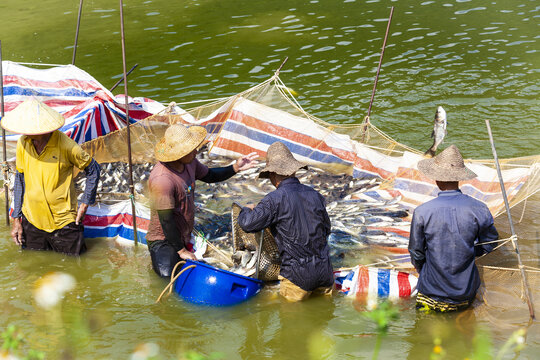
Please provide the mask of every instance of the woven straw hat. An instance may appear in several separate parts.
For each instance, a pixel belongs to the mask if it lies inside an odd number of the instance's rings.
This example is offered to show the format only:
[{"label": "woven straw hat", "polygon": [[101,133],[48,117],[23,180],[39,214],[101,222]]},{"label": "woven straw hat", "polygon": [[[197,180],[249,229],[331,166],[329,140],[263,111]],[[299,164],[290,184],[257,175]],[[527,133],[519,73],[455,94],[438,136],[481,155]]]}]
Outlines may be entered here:
[{"label": "woven straw hat", "polygon": [[187,155],[200,146],[205,139],[207,132],[205,128],[200,126],[195,126],[187,127],[181,124],[175,124],[167,128],[164,135],[156,145],[155,148],[155,156],[157,160],[164,162],[170,162],[175,161]]},{"label": "woven straw hat", "polygon": [[459,151],[459,149],[454,145],[452,145],[433,158],[421,160],[417,165],[418,169],[425,175],[433,180],[450,182],[468,180],[477,177],[476,174],[465,166],[462,156]]},{"label": "woven straw hat", "polygon": [[40,101],[36,97],[32,97],[29,99],[24,101],[2,118],[1,122],[1,126],[5,129],[11,132],[26,135],[39,135],[49,133],[58,129],[64,125],[65,121],[64,117],[58,112]]},{"label": "woven straw hat", "polygon": [[280,142],[275,142],[267,149],[267,159],[265,168],[260,171],[259,178],[269,178],[269,174],[272,172],[279,175],[288,176],[292,175],[301,168],[305,168],[306,166],[294,158],[287,146]]}]

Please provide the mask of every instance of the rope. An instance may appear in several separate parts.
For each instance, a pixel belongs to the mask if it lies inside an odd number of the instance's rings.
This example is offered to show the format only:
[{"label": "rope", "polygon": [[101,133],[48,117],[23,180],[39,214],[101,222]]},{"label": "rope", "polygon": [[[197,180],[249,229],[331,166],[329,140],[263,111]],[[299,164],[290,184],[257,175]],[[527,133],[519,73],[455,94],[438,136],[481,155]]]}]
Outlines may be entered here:
[{"label": "rope", "polygon": [[17,64],[22,65],[26,65],[43,66],[57,67],[60,66],[69,66],[69,63],[68,65],[64,64],[54,64],[40,63],[36,63],[18,62],[14,62]]},{"label": "rope", "polygon": [[[490,269],[498,270],[511,271],[519,271],[522,269],[520,268],[509,268],[492,266],[482,265],[477,265],[483,268]],[[533,273],[540,273],[540,269],[533,268],[531,269],[526,269],[523,271],[527,271]]]},{"label": "rope", "polygon": [[517,236],[514,235],[509,238],[502,239],[486,242],[478,243],[473,246],[481,246],[487,244],[503,242],[505,243],[506,242],[513,240],[517,241]]},{"label": "rope", "polygon": [[[410,257],[409,255],[404,255],[400,257],[395,259],[391,259],[385,260],[378,262],[365,265],[361,265],[361,266],[370,267],[376,265],[383,264],[387,264],[391,262],[395,262],[404,260]],[[346,271],[353,270],[356,266],[354,267],[340,268],[336,270],[338,271]]]},{"label": "rope", "polygon": [[2,162],[2,174],[4,182],[4,184],[8,185],[9,188],[11,184],[10,181],[10,174],[11,170],[9,166],[7,161],[3,161],[5,162]]},{"label": "rope", "polygon": [[[170,281],[164,289],[159,296],[156,301],[156,303],[159,303],[162,297],[167,290],[168,290],[167,297],[171,294],[173,287],[174,283],[179,276],[188,269],[196,267],[196,265],[190,265],[183,269],[177,274],[173,277],[171,277]],[[174,274],[176,270],[179,265],[185,263],[185,261],[179,261],[175,266],[173,269],[172,274]]]}]

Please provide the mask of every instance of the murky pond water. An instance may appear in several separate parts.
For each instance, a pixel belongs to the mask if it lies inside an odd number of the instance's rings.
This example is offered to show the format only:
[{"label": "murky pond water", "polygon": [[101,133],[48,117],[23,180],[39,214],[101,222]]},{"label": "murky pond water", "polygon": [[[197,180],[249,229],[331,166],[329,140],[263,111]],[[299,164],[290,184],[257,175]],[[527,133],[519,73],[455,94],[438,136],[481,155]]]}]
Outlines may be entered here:
[{"label": "murky pond water", "polygon": [[[540,154],[538,18],[540,9],[536,1],[330,1],[158,1],[125,1],[125,20],[128,69],[137,62],[139,66],[129,77],[129,95],[180,103],[233,95],[270,77],[287,55],[289,59],[280,73],[284,83],[298,93],[299,102],[307,111],[330,123],[359,123],[366,115],[390,6],[396,6],[371,117],[374,124],[400,142],[421,150],[429,148],[433,115],[438,104],[446,109],[449,123],[446,144],[455,143],[467,157],[492,157],[483,119],[491,119],[500,158]],[[227,359],[290,358],[371,358],[376,339],[374,324],[355,309],[350,300],[340,297],[329,299],[316,298],[301,304],[287,304],[268,289],[248,303],[227,310],[192,306],[172,297],[162,305],[153,304],[165,284],[152,272],[146,248],[122,247],[111,241],[91,240],[89,252],[79,260],[55,254],[19,251],[9,240],[9,228],[0,228],[0,278],[0,330],[13,323],[24,332],[31,347],[46,352],[49,358],[58,358],[62,349],[70,349],[76,358],[127,358],[140,343],[155,342],[167,359],[192,348],[203,353],[222,352]],[[528,322],[525,304],[508,304],[508,312],[517,309],[521,315],[502,325],[468,312],[460,316],[426,316],[415,313],[412,300],[400,302],[400,319],[393,323],[382,344],[381,358],[428,358],[435,337],[440,337],[449,358],[464,358],[472,354],[474,334],[484,327],[492,339],[494,349],[499,349],[514,331]],[[23,62],[70,63],[79,2],[3,0],[0,4],[0,37],[4,59]],[[76,64],[109,88],[122,76],[118,1],[85,1]],[[63,303],[63,311],[37,311],[32,295],[33,281],[51,270],[71,273],[78,283]],[[517,225],[523,259],[530,266],[539,266],[540,196],[528,201],[522,223]],[[536,359],[540,340],[539,326],[535,323],[528,329],[527,346],[519,358]],[[501,216],[496,220],[503,237],[509,233],[506,217]],[[505,264],[512,264],[512,251],[501,251]],[[522,205],[514,210],[516,222],[522,216]]]}]

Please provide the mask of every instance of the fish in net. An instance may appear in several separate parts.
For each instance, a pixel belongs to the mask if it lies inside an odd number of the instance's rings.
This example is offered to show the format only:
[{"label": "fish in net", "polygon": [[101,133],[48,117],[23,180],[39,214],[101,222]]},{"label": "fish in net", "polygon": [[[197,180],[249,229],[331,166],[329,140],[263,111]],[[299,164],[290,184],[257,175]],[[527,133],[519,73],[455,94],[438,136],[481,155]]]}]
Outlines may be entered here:
[{"label": "fish in net", "polygon": [[[265,281],[273,281],[278,280],[278,276],[280,271],[280,264],[279,251],[277,245],[273,236],[268,228],[263,229],[262,249],[260,251],[260,260],[258,279]],[[261,232],[255,233],[248,233],[242,230],[238,223],[238,216],[242,208],[238,203],[233,203],[231,211],[232,232],[233,240],[233,251],[235,252],[243,250],[255,251],[259,252],[259,245],[261,237]]]}]

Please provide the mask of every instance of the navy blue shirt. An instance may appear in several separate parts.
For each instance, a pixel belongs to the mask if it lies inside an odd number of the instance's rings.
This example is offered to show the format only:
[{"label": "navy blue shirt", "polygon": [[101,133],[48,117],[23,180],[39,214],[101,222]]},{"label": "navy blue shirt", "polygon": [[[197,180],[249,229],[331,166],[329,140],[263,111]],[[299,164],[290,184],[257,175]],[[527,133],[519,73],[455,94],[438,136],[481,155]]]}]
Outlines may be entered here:
[{"label": "navy blue shirt", "polygon": [[269,226],[280,252],[281,264],[280,275],[286,278],[306,291],[311,291],[319,287],[328,287],[333,285],[333,271],[329,255],[329,250],[327,239],[331,229],[330,220],[327,213],[323,196],[309,186],[302,185],[296,177],[284,179],[274,191],[266,195],[253,210],[245,207],[241,210],[238,220],[240,227],[247,232],[257,232]]},{"label": "navy blue shirt", "polygon": [[497,244],[474,245],[497,240],[498,236],[491,213],[485,204],[467,195],[462,194],[460,190],[440,191],[438,197],[419,206],[415,209],[411,225],[409,249],[412,262],[419,273],[418,291],[423,294],[436,300],[452,303],[459,303],[473,299],[480,284],[480,277],[474,261],[475,257],[491,251]]}]

